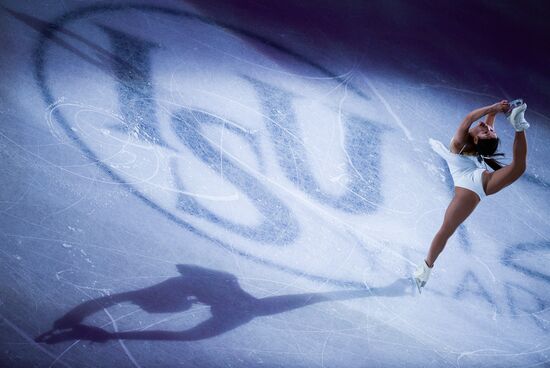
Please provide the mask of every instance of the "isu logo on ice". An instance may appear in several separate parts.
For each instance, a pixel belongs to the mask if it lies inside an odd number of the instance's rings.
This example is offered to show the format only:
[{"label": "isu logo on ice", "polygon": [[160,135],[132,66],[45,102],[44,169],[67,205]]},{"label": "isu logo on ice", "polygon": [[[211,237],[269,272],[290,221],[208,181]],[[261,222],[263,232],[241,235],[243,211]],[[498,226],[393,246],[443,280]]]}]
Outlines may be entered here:
[{"label": "isu logo on ice", "polygon": [[[122,185],[167,219],[235,253],[280,269],[302,274],[297,264],[307,261],[316,272],[311,277],[330,278],[339,260],[352,270],[356,261],[358,270],[363,270],[368,255],[357,251],[366,240],[353,231],[354,225],[372,216],[382,202],[379,148],[385,126],[368,118],[381,114],[366,94],[352,85],[353,71],[338,75],[294,50],[252,33],[181,10],[135,5],[84,8],[64,15],[43,35],[36,52],[36,73],[46,100],[51,106],[48,117],[53,133],[64,139],[68,135],[113,181]],[[319,258],[330,253],[330,259]]]}]

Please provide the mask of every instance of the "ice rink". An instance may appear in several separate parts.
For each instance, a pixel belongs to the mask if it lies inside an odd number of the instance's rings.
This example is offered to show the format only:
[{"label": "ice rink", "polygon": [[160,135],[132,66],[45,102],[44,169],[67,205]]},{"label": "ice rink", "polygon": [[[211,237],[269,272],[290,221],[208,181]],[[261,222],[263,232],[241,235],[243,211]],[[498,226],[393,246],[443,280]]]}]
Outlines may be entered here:
[{"label": "ice rink", "polygon": [[[549,6],[540,1],[518,2],[301,1],[258,1],[240,0],[96,2],[86,0],[0,1],[0,367],[547,367],[550,363],[550,141]],[[528,103],[528,170],[518,182],[483,201],[448,242],[421,296],[410,278],[415,266],[423,260],[454,191],[447,165],[429,146],[430,137],[447,143],[466,114],[476,108],[519,96]],[[501,114],[495,120],[506,162],[510,162],[514,130]]]}]

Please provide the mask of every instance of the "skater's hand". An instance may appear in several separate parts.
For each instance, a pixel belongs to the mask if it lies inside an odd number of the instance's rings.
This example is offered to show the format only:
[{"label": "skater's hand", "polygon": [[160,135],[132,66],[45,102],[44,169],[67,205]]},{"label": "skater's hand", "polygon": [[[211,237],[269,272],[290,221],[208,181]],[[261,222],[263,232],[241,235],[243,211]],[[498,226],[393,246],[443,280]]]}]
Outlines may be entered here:
[{"label": "skater's hand", "polygon": [[507,100],[503,100],[491,106],[493,107],[495,113],[501,112],[505,112],[508,110],[510,106],[508,101]]}]

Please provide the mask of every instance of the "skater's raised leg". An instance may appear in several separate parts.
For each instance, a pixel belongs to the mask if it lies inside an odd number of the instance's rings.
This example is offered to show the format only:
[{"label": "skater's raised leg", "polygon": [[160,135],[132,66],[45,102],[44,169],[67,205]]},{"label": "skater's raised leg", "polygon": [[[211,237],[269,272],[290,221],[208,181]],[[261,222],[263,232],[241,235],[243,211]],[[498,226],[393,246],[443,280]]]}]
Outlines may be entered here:
[{"label": "skater's raised leg", "polygon": [[511,164],[497,171],[490,173],[485,173],[484,182],[485,192],[489,195],[494,194],[516,181],[526,170],[527,146],[526,136],[524,131],[516,132],[513,145],[513,159]]}]

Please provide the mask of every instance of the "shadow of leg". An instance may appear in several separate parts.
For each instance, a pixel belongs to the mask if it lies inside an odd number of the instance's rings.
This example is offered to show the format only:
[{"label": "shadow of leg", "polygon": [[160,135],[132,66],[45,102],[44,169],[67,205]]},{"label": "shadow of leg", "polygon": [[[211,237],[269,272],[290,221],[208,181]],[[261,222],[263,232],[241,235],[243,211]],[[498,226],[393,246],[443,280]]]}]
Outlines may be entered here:
[{"label": "shadow of leg", "polygon": [[407,295],[413,295],[414,289],[413,279],[407,278],[397,280],[388,286],[375,288],[371,288],[320,293],[313,293],[290,295],[284,295],[259,299],[256,304],[255,314],[258,316],[265,315],[270,315],[285,312],[321,302],[330,301],[346,300],[370,297],[374,296],[385,297],[397,297]]}]

